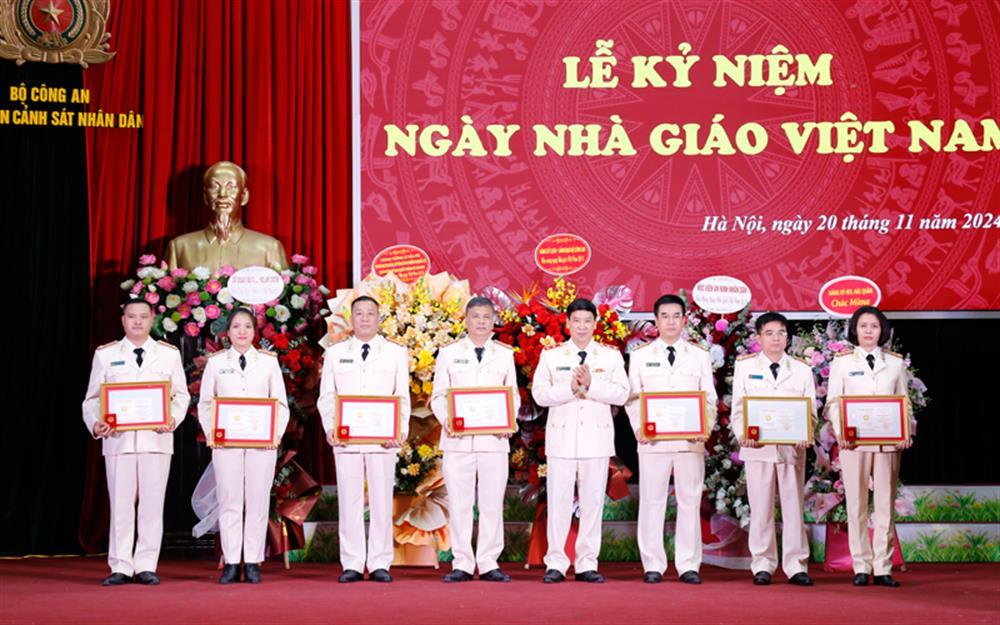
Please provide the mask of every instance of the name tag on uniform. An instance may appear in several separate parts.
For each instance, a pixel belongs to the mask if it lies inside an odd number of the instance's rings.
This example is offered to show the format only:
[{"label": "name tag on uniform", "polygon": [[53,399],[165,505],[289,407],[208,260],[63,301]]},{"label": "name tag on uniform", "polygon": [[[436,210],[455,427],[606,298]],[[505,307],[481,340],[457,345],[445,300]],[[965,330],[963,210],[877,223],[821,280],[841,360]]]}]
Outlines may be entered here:
[{"label": "name tag on uniform", "polygon": [[221,369],[219,370],[219,374],[231,374],[235,373],[235,369],[231,368],[227,368],[229,369]]},{"label": "name tag on uniform", "polygon": [[650,361],[645,363],[646,368],[647,367],[660,367],[662,363],[654,361]]},{"label": "name tag on uniform", "polygon": [[466,359],[453,359],[453,363],[456,364],[468,364],[470,360]]},{"label": "name tag on uniform", "polygon": [[559,371],[571,371],[573,367],[567,366],[558,366],[554,369],[558,372]]},{"label": "name tag on uniform", "polygon": [[340,365],[341,364],[350,364],[354,362],[354,358],[343,358],[339,360]]},{"label": "name tag on uniform", "polygon": [[127,363],[123,360],[119,360],[121,361],[114,361],[110,363],[110,366],[123,366]]},{"label": "name tag on uniform", "polygon": [[849,372],[849,377],[864,376],[864,372],[862,371],[853,371]]},{"label": "name tag on uniform", "polygon": [[755,380],[763,380],[764,376],[760,374],[750,374],[748,379]]}]

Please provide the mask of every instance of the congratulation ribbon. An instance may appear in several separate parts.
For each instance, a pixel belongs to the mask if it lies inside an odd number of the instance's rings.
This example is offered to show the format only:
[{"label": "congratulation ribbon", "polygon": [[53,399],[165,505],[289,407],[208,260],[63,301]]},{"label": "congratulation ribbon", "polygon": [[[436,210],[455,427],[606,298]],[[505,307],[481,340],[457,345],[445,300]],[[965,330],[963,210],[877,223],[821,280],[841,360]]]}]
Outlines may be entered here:
[{"label": "congratulation ribbon", "polygon": [[214,440],[216,444],[223,444],[226,440],[225,433],[225,429],[215,429],[214,434]]},{"label": "congratulation ribbon", "polygon": [[753,441],[759,441],[760,431],[758,426],[749,426],[747,434],[748,438]]},{"label": "congratulation ribbon", "polygon": [[462,431],[465,429],[465,425],[464,418],[458,417],[454,419],[453,427],[457,431]]},{"label": "congratulation ribbon", "polygon": [[104,414],[104,421],[107,425],[113,429],[115,429],[117,425],[117,417],[115,413]]},{"label": "congratulation ribbon", "polygon": [[854,426],[848,426],[845,430],[845,440],[851,443],[857,442],[857,428]]}]

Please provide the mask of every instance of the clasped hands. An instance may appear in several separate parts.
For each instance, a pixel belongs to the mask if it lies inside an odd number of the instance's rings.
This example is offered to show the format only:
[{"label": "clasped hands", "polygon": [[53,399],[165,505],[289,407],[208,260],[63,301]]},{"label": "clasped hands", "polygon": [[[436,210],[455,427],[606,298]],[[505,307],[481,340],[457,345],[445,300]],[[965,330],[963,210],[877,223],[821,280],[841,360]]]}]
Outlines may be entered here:
[{"label": "clasped hands", "polygon": [[572,370],[572,378],[570,382],[573,394],[580,398],[584,398],[592,381],[592,377],[589,365],[582,364]]}]

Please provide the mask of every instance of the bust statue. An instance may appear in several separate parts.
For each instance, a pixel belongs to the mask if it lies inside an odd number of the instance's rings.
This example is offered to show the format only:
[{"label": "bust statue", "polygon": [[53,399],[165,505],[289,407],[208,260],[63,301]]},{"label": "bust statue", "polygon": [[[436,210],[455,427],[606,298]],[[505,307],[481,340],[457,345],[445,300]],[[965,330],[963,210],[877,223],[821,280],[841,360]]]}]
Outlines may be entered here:
[{"label": "bust statue", "polygon": [[241,220],[242,208],[248,203],[249,195],[244,170],[234,163],[227,161],[220,161],[209,167],[203,177],[204,202],[213,211],[213,218],[205,228],[176,237],[168,245],[167,262],[170,269],[180,268],[191,269],[200,266],[213,270],[229,264],[237,269],[249,266],[258,265],[280,270],[288,267],[288,261],[283,246],[276,238],[245,228]]}]

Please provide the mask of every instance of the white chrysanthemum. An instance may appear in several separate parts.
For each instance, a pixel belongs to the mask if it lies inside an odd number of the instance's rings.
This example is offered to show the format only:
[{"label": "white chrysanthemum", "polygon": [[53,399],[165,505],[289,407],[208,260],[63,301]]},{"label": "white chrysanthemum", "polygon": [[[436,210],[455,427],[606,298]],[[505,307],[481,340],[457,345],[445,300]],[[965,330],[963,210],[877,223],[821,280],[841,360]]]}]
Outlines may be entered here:
[{"label": "white chrysanthemum", "polygon": [[138,269],[137,275],[140,279],[144,279],[153,275],[156,270],[156,268],[152,266],[145,266]]},{"label": "white chrysanthemum", "polygon": [[207,280],[211,276],[211,272],[208,268],[199,266],[193,269],[191,273],[199,280]]},{"label": "white chrysanthemum", "polygon": [[165,304],[167,308],[172,309],[178,307],[182,300],[180,296],[176,294],[168,294],[165,300]]},{"label": "white chrysanthemum", "polygon": [[151,274],[154,279],[158,280],[166,276],[166,271],[160,268],[156,267],[152,267],[153,271],[152,270]]},{"label": "white chrysanthemum", "polygon": [[135,283],[135,279],[129,279],[124,281],[120,284],[120,288],[123,290],[129,290],[133,287]]},{"label": "white chrysanthemum", "polygon": [[194,308],[191,312],[193,319],[199,323],[204,323],[207,319],[206,311],[203,307],[199,306]]},{"label": "white chrysanthemum", "polygon": [[216,297],[218,302],[224,305],[229,304],[234,302],[234,298],[230,293],[227,288],[222,288],[218,293]]},{"label": "white chrysanthemum", "polygon": [[293,294],[290,299],[291,307],[297,309],[302,309],[305,307],[307,300],[299,295],[297,294]]},{"label": "white chrysanthemum", "polygon": [[291,313],[288,308],[280,304],[275,306],[275,320],[279,322],[279,323],[283,323],[289,320],[291,316]]},{"label": "white chrysanthemum", "polygon": [[712,344],[709,349],[709,354],[712,361],[713,369],[718,369],[724,364],[725,356],[724,348],[717,344]]},{"label": "white chrysanthemum", "polygon": [[[165,317],[162,322],[162,326],[165,331],[169,333],[175,332],[178,328],[177,324],[169,317]],[[177,297],[175,296],[167,296],[170,297]]]},{"label": "white chrysanthemum", "polygon": [[182,286],[182,290],[186,293],[190,293],[195,292],[199,290],[199,284],[195,281],[186,281]]}]

